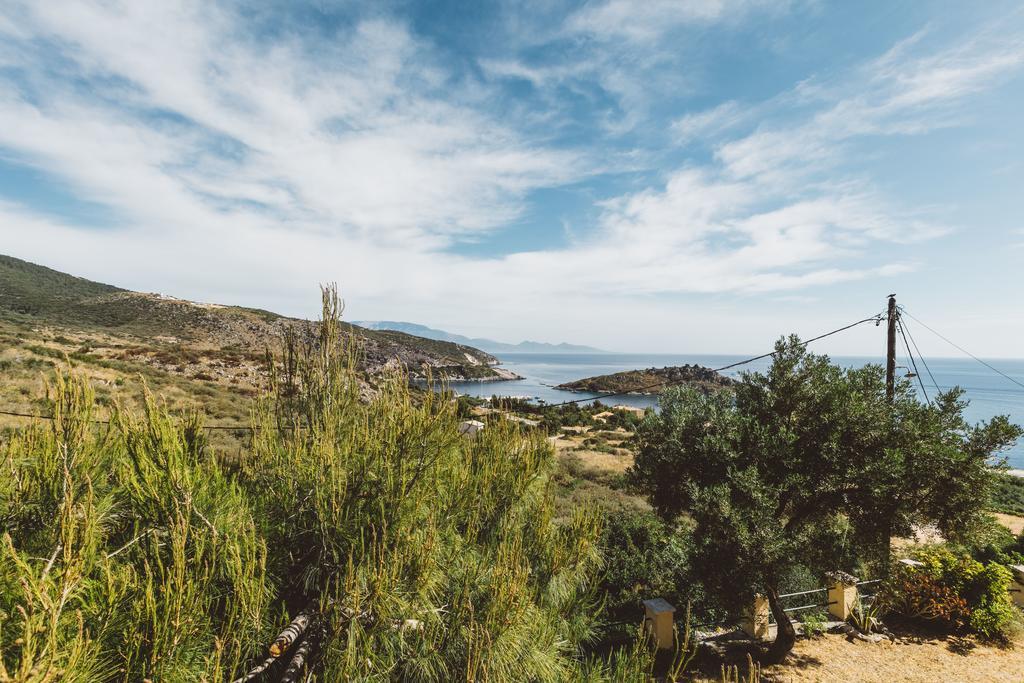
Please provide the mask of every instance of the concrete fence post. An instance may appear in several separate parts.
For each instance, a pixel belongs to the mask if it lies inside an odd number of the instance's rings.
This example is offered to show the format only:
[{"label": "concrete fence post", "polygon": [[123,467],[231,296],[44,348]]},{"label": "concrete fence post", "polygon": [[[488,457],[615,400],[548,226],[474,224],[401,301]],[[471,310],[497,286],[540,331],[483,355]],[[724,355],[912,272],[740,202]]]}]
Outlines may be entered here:
[{"label": "concrete fence post", "polygon": [[834,572],[828,576],[830,582],[828,587],[827,598],[829,615],[836,620],[845,621],[849,618],[858,602],[857,578],[843,572]]},{"label": "concrete fence post", "polygon": [[659,649],[671,649],[675,647],[674,616],[675,607],[662,598],[657,598],[643,601],[645,612],[645,631],[653,637]]},{"label": "concrete fence post", "polygon": [[1014,604],[1019,607],[1024,607],[1024,565],[1010,565],[1013,576],[1010,588],[1011,593],[1011,598]]},{"label": "concrete fence post", "polygon": [[769,604],[767,598],[760,594],[756,594],[750,607],[742,620],[742,627],[744,632],[753,639],[765,639],[769,634]]}]

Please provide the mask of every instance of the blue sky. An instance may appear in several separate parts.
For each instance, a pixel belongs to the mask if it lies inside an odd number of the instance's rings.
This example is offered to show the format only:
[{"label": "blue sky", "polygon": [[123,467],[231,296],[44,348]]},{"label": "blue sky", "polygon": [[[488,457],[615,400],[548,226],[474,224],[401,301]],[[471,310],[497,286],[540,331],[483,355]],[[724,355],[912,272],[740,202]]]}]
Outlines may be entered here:
[{"label": "blue sky", "polygon": [[[405,319],[475,336],[573,342],[631,351],[743,353],[761,351],[783,332],[815,334],[880,311],[889,292],[920,317],[980,355],[1022,357],[1024,275],[1024,9],[1017,3],[759,1],[751,0],[452,2],[269,2],[258,5],[206,2],[7,2],[0,4],[0,251],[119,286],[200,300],[258,306],[296,315],[315,315],[319,282],[338,282],[351,319]],[[880,331],[868,328],[829,340],[823,351],[874,355],[882,349]],[[921,335],[924,353],[948,355],[951,350]]]}]

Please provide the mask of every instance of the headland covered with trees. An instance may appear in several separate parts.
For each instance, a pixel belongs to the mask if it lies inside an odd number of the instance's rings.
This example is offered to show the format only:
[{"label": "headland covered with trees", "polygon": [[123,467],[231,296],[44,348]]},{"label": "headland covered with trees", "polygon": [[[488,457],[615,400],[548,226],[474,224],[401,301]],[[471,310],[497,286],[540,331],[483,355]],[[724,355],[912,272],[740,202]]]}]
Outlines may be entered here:
[{"label": "headland covered with trees", "polygon": [[[1015,491],[992,465],[1022,431],[1003,417],[972,425],[963,420],[964,396],[956,388],[923,403],[904,380],[888,398],[882,367],[839,368],[792,337],[777,342],[772,367],[712,392],[683,387],[664,391],[659,411],[641,415],[597,406],[542,407],[494,400],[488,406],[413,387],[400,367],[366,380],[354,343],[343,343],[337,295],[326,290],[322,321],[311,335],[289,335],[271,355],[268,387],[253,401],[245,446],[214,448],[199,412],[172,416],[159,396],[146,393],[143,408],[97,405],[91,383],[68,365],[49,374],[42,418],[0,435],[0,681],[277,681],[281,680],[542,681],[763,680],[784,674],[795,649],[829,628],[874,642],[925,633],[960,639],[968,649],[1001,645],[1012,652],[1023,618],[1014,602],[1015,566],[1024,562],[1024,539],[994,522],[989,510],[1015,504]],[[790,599],[836,579],[872,584],[872,600],[858,599],[846,624],[827,624],[828,604],[796,612]],[[622,463],[604,482],[618,499],[574,498],[586,466],[603,461]],[[674,629],[667,643],[644,618],[644,602],[658,598],[675,606]],[[763,638],[747,638],[733,627],[754,620],[758,601],[764,601],[773,624]],[[926,531],[930,544],[900,543]],[[470,418],[483,427],[469,433],[460,427]]]}]

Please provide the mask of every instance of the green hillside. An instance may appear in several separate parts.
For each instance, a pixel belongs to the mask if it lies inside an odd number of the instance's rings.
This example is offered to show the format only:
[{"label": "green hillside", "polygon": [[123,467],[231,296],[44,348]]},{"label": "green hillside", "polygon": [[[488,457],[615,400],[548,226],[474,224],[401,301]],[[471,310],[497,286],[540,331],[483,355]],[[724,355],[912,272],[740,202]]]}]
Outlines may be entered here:
[{"label": "green hillside", "polygon": [[[178,414],[195,407],[215,423],[244,424],[249,422],[253,397],[267,390],[266,350],[280,349],[281,339],[290,330],[302,339],[316,333],[316,324],[256,309],[195,303],[161,295],[140,293],[92,281],[7,256],[0,256],[0,410],[28,413],[45,412],[43,375],[70,362],[95,388],[98,404],[110,408],[116,405],[140,407],[139,381],[141,377],[165,407]],[[471,347],[394,332],[375,332],[342,323],[343,338],[355,341],[366,391],[372,391],[376,376],[392,365],[403,365],[412,377],[482,380],[500,378],[492,356]],[[0,415],[0,427],[22,425],[24,418]],[[230,441],[228,432],[216,432],[216,440]]]},{"label": "green hillside", "polygon": [[[0,256],[0,318],[16,325],[49,325],[76,332],[96,332],[139,337],[149,343],[158,337],[186,343],[217,347],[238,347],[259,351],[274,346],[287,327],[303,327],[309,323],[260,309],[197,303],[157,294],[135,292],[81,278],[8,256]],[[409,367],[414,376],[424,375],[428,367],[436,374],[459,379],[487,379],[499,376],[490,366],[496,363],[496,358],[475,348],[454,343],[422,338],[398,332],[377,332],[346,324],[344,331],[359,341],[368,371],[374,371],[395,360]]]},{"label": "green hillside", "polygon": [[76,315],[80,303],[85,300],[124,291],[116,287],[87,280],[8,256],[0,255],[0,313],[41,318],[55,318],[59,316]]},{"label": "green hillside", "polygon": [[[157,295],[139,293],[82,278],[8,256],[0,255],[0,317],[16,322],[49,323],[104,329],[118,329],[123,332],[144,334],[172,334],[176,336],[194,336],[199,328],[233,319],[272,322],[282,317],[267,311],[228,306],[208,306]],[[205,320],[208,311],[217,311],[213,320]]]}]

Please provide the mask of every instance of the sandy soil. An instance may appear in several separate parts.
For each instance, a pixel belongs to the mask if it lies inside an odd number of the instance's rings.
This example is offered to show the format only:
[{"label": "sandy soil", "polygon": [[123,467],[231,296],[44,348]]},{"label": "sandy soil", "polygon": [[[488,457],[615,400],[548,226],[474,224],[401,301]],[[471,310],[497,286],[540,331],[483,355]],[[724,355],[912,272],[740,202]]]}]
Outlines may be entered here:
[{"label": "sandy soil", "polygon": [[1015,535],[1020,535],[1024,530],[1024,517],[1022,517],[1000,513],[992,513],[998,522],[1006,527]]},{"label": "sandy soil", "polygon": [[775,680],[797,683],[855,681],[859,683],[907,683],[963,682],[1024,683],[1024,645],[1018,643],[1013,649],[1003,649],[978,642],[970,638],[921,636],[903,638],[894,643],[885,640],[879,643],[851,642],[841,635],[826,635],[815,640],[799,640],[787,665],[766,668],[764,672],[776,676]]},{"label": "sandy soil", "polygon": [[[944,539],[935,527],[924,527],[917,529],[914,538],[893,538],[892,542],[894,549],[905,549],[921,543],[941,543]],[[1021,534],[1024,529],[1024,517],[1000,513],[992,513],[998,523],[1002,524],[1015,535]],[[1024,681],[1024,675],[1021,680]]]}]

